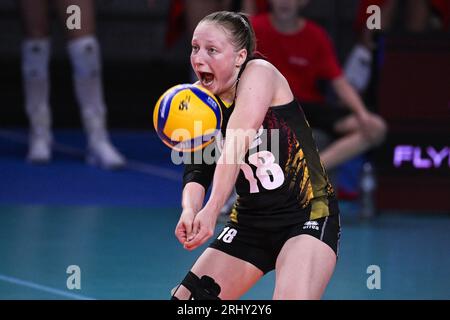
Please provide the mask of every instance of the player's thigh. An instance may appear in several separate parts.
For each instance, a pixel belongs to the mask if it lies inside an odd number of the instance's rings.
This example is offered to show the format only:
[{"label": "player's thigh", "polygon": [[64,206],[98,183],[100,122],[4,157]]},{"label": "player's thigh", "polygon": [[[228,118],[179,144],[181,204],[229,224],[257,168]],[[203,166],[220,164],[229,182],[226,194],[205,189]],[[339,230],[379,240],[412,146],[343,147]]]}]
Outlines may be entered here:
[{"label": "player's thigh", "polygon": [[49,11],[48,0],[20,0],[19,4],[20,8],[23,27],[25,33],[27,37],[34,38],[38,38],[47,37],[49,34]]},{"label": "player's thigh", "polygon": [[[54,0],[53,2],[56,8],[60,21],[64,27],[66,31],[67,38],[71,40],[77,38],[88,35],[94,34],[95,30],[95,15],[94,0]],[[68,29],[66,25],[66,21],[70,16],[73,12],[71,11],[67,14],[67,8],[72,5],[77,5],[80,9],[80,24],[81,24],[79,29]]]},{"label": "player's thigh", "polygon": [[[220,287],[221,289],[219,296],[220,299],[227,300],[237,299],[252,287],[263,275],[262,271],[250,263],[213,248],[207,248],[203,254],[199,258],[194,265],[191,270],[196,276],[200,278],[204,275],[211,277]],[[187,293],[188,293],[186,288],[181,287],[176,294],[177,297],[185,298]]]},{"label": "player's thigh", "polygon": [[276,264],[276,283],[274,295],[274,299],[320,299],[332,275],[336,262],[336,254],[330,246],[318,239],[310,235],[304,234],[289,239],[284,245],[278,256]]}]

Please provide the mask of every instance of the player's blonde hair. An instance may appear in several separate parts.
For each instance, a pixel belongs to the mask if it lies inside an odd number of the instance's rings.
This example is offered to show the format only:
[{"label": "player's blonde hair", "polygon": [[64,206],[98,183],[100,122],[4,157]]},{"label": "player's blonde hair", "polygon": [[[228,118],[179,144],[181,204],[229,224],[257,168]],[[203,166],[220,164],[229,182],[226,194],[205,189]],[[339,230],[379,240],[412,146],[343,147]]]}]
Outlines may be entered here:
[{"label": "player's blonde hair", "polygon": [[200,22],[210,22],[217,23],[228,31],[232,39],[232,41],[237,51],[245,48],[247,52],[247,60],[251,59],[255,50],[255,43],[256,43],[254,31],[248,18],[244,13],[239,13],[227,11],[219,11],[210,14],[203,18]]}]

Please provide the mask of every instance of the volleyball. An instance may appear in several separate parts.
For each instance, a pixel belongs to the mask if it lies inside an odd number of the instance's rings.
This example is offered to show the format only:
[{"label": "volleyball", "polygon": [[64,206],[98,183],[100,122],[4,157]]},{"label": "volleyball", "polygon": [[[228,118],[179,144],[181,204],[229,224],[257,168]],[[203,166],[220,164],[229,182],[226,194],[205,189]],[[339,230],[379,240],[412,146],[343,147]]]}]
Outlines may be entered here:
[{"label": "volleyball", "polygon": [[213,94],[204,88],[197,85],[189,84],[180,84],[169,89],[161,95],[156,104],[153,115],[154,126],[158,136],[165,145],[177,151],[188,152],[196,151],[202,149],[213,141],[215,136],[220,132],[222,121],[222,113],[219,103]]}]

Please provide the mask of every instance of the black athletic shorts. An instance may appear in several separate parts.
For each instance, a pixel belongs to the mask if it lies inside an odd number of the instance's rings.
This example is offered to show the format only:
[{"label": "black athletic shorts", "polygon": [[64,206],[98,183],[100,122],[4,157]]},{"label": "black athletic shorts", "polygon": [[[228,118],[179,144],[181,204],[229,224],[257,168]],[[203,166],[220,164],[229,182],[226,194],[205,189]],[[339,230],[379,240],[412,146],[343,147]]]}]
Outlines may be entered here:
[{"label": "black athletic shorts", "polygon": [[258,229],[240,225],[230,221],[226,224],[215,240],[211,243],[209,247],[214,248],[235,257],[251,263],[265,273],[269,272],[275,268],[276,260],[283,246],[287,240],[293,237],[304,234],[310,235],[322,241],[329,246],[338,256],[340,233],[340,223],[339,214],[329,216],[313,220],[307,221],[303,223],[277,229]]},{"label": "black athletic shorts", "polygon": [[351,115],[351,111],[347,109],[335,106],[320,104],[304,103],[300,103],[301,106],[305,114],[305,116],[311,128],[321,129],[333,136],[338,136],[334,128],[337,122],[350,115]]}]

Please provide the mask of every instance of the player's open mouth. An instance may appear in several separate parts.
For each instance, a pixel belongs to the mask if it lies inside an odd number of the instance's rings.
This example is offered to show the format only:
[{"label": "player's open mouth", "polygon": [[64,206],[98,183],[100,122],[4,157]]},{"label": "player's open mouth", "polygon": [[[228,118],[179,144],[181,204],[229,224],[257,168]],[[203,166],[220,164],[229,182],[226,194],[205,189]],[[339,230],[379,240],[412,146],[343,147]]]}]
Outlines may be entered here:
[{"label": "player's open mouth", "polygon": [[213,83],[214,79],[214,75],[212,73],[206,72],[200,72],[200,79],[203,86],[207,87],[211,85]]}]

